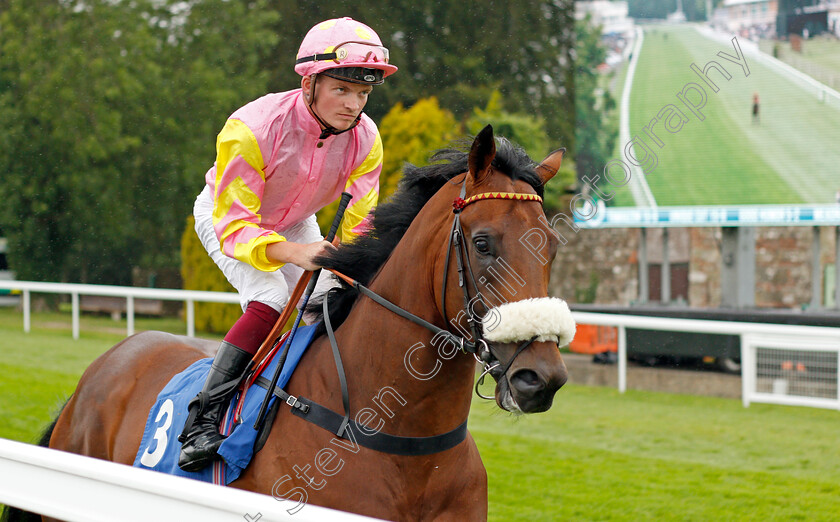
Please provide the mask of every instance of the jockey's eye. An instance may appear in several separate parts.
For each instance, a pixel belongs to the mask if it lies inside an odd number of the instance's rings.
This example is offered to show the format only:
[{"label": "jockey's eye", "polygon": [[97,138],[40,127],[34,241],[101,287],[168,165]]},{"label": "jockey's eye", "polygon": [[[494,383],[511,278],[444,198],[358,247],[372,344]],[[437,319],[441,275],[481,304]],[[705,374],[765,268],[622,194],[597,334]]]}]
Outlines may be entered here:
[{"label": "jockey's eye", "polygon": [[484,237],[478,237],[473,239],[474,246],[477,253],[481,254],[486,255],[491,253],[490,248],[490,242]]}]

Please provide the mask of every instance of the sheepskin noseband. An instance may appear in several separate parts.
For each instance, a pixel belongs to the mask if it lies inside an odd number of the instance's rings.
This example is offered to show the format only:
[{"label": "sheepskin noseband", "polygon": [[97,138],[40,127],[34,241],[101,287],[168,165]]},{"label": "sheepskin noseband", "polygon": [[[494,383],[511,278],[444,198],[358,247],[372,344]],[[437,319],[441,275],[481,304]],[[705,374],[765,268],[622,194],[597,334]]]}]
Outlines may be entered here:
[{"label": "sheepskin noseband", "polygon": [[555,341],[561,347],[566,345],[573,339],[576,328],[575,322],[566,302],[562,299],[545,297],[528,299],[504,304],[489,310],[482,320],[484,336],[488,341],[505,343],[523,341],[536,337],[536,341]]}]

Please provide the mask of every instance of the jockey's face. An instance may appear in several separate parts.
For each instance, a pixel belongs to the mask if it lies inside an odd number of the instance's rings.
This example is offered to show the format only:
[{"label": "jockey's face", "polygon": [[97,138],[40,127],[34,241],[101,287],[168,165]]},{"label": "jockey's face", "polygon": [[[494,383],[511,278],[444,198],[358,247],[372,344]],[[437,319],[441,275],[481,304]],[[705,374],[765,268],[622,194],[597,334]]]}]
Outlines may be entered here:
[{"label": "jockey's face", "polygon": [[[353,123],[364,107],[372,90],[372,86],[360,84],[339,80],[319,74],[315,87],[315,100],[313,108],[320,118],[339,131],[348,129]],[[303,77],[301,86],[305,95],[311,95],[311,81],[309,77]]]}]

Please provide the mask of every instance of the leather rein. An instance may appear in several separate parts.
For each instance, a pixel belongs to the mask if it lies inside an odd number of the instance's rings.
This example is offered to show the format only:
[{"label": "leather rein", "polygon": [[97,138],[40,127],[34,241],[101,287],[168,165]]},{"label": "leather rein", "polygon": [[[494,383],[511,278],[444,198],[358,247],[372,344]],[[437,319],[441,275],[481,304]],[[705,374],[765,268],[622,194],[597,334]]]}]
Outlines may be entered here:
[{"label": "leather rein", "polygon": [[[490,310],[481,296],[470,265],[468,252],[460,216],[465,207],[476,202],[491,199],[501,199],[542,202],[542,198],[535,194],[496,192],[488,192],[477,194],[465,199],[466,181],[462,184],[460,196],[453,201],[454,220],[450,232],[442,284],[441,307],[443,318],[447,321],[445,303],[450,255],[454,246],[458,276],[458,282],[463,291],[464,303],[473,342],[427,321],[385,299],[357,281],[335,270],[328,269],[359,292],[390,311],[431,331],[435,337],[460,348],[462,352],[472,354],[483,367],[483,371],[476,383],[475,390],[479,397],[490,400],[494,397],[481,395],[478,388],[488,373],[498,380],[503,377],[519,354],[534,341],[536,337],[522,343],[503,367],[490,344],[484,339],[482,325],[479,319],[470,313],[470,301],[477,298],[486,311]],[[386,434],[358,424],[350,418],[349,395],[345,373],[328,310],[329,290],[323,301],[323,312],[325,327],[332,350],[342,391],[343,416],[304,397],[296,397],[277,387],[271,392],[281,400],[291,407],[292,413],[333,433],[339,437],[357,442],[361,446],[387,453],[402,455],[426,455],[447,450],[461,443],[467,437],[467,420],[449,432],[429,437],[405,437]],[[476,297],[470,298],[466,274],[476,290]],[[269,380],[261,377],[254,382],[264,388],[268,388]],[[276,405],[262,430],[270,426],[276,413]],[[258,448],[262,445],[267,437],[267,432],[258,439]],[[357,437],[347,431],[352,431],[362,436]]]}]

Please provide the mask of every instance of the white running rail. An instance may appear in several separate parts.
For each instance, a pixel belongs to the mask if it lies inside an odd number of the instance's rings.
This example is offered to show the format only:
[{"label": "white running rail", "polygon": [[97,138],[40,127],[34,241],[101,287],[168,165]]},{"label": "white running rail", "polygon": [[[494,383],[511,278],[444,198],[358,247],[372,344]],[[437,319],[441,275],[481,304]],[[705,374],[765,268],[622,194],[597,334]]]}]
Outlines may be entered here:
[{"label": "white running rail", "polygon": [[[580,312],[572,312],[576,323],[618,327],[618,390],[623,394],[627,388],[627,345],[626,328],[633,328],[662,331],[739,335],[741,339],[742,381],[742,400],[745,407],[752,402],[764,402],[840,409],[840,328],[743,322],[671,318]],[[800,387],[801,392],[780,383],[779,379],[783,378],[794,384],[802,380],[809,371],[824,374],[819,383],[810,382]],[[779,370],[760,367],[762,350],[769,352],[763,360],[780,363]],[[826,353],[835,352],[832,365],[832,355],[819,360],[819,368],[814,368],[815,351]],[[809,394],[807,390],[820,384],[824,385],[818,394]],[[796,375],[798,359],[804,360],[802,375]],[[830,399],[824,396],[825,388],[834,396]],[[772,382],[776,382],[776,389],[771,393]],[[788,362],[792,365],[788,370],[783,365]]]},{"label": "white running rail", "polygon": [[184,301],[186,308],[187,336],[195,337],[195,326],[194,305],[196,301],[201,302],[240,303],[238,294],[231,292],[220,292],[185,290],[82,284],[0,280],[0,289],[21,291],[24,326],[24,331],[28,333],[31,329],[31,292],[44,293],[70,294],[72,304],[72,330],[74,339],[78,339],[80,327],[79,320],[80,314],[79,295],[111,296],[126,297],[127,336],[134,335],[134,299],[139,298],[178,301]]},{"label": "white running rail", "polygon": [[235,521],[266,522],[278,521],[313,522],[326,520],[344,522],[360,522],[374,519],[309,505],[300,506],[295,500],[286,500],[183,478],[4,439],[0,439],[0,503],[72,522],[183,522],[199,520],[203,522],[231,522]]},{"label": "white running rail", "polygon": [[[631,140],[630,131],[630,96],[636,68],[639,58],[644,38],[644,32],[642,28],[637,26],[635,30],[635,36],[620,103],[619,143],[628,148]],[[656,201],[646,180],[645,174],[639,166],[630,162],[631,176],[629,187],[636,206],[653,208],[657,207]]]}]

